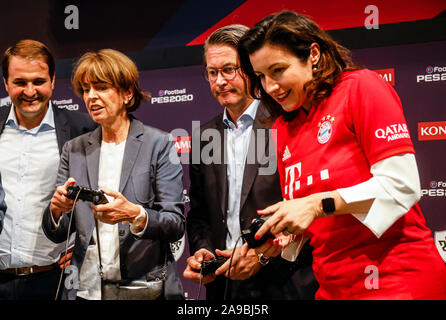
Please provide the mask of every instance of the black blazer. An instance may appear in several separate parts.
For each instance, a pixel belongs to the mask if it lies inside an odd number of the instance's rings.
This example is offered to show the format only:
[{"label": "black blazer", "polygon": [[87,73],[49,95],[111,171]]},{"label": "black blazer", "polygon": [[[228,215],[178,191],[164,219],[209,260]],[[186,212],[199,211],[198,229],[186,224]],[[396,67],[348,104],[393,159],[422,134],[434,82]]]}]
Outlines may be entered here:
[{"label": "black blazer", "polygon": [[[190,210],[187,216],[187,232],[191,256],[200,248],[205,248],[212,252],[216,249],[224,249],[227,232],[226,217],[228,192],[227,167],[224,160],[226,152],[226,145],[224,141],[225,126],[222,113],[198,129],[192,138],[192,146],[190,166]],[[258,217],[257,211],[282,200],[279,174],[275,168],[274,174],[264,175],[259,175],[259,169],[264,169],[271,163],[276,164],[275,152],[268,154],[270,141],[267,131],[262,125],[261,121],[266,115],[266,111],[260,103],[251,133],[257,140],[260,134],[266,136],[265,152],[258,152],[254,148],[262,148],[261,144],[250,142],[248,154],[256,154],[255,164],[245,163],[240,205],[240,225],[242,230],[248,228],[254,218]],[[244,281],[231,281],[230,299],[285,299],[294,298],[287,288],[291,285],[288,281],[299,264],[287,262],[279,256],[264,267],[254,276]],[[219,163],[209,163],[209,159],[204,159],[200,156],[199,163],[197,163],[197,154],[201,155],[203,148],[209,147],[209,141],[201,141],[200,137],[204,131],[210,129],[219,133],[221,139],[220,144],[222,148],[214,148],[210,154],[213,159],[220,159]],[[223,299],[226,281],[224,276],[206,286],[208,300],[219,300]],[[196,149],[198,140],[200,144],[200,153]]]}]

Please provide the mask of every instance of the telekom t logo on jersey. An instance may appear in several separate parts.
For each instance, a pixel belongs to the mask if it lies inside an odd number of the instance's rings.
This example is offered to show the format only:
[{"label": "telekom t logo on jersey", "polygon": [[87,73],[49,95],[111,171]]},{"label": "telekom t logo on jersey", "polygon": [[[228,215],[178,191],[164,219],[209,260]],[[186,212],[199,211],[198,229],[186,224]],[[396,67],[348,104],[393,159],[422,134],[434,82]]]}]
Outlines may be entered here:
[{"label": "telekom t logo on jersey", "polygon": [[[289,200],[294,199],[293,193],[301,188],[301,184],[302,168],[302,164],[300,161],[299,163],[289,166],[285,168],[285,187],[284,191],[285,195]],[[322,169],[319,174],[321,181],[329,179],[329,173],[328,169]],[[306,178],[306,185],[309,186],[314,184],[313,175],[307,175]]]}]

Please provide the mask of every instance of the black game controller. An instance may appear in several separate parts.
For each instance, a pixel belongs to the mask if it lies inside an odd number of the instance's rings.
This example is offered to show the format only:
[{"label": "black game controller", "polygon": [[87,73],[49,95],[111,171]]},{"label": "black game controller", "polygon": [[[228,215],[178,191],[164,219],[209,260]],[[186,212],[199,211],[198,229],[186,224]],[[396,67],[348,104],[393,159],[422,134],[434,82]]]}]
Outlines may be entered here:
[{"label": "black game controller", "polygon": [[74,184],[67,187],[67,193],[66,197],[73,200],[77,198],[81,200],[91,202],[96,205],[108,203],[108,201],[103,192],[99,190],[94,190]]},{"label": "black game controller", "polygon": [[248,229],[242,230],[242,238],[247,242],[248,246],[248,248],[256,248],[263,244],[264,243],[269,239],[274,239],[274,238],[273,234],[267,233],[261,238],[257,240],[254,237],[257,232],[266,220],[259,218],[252,222],[252,223]]},{"label": "black game controller", "polygon": [[209,260],[205,261],[202,262],[201,267],[200,273],[204,276],[214,272],[222,265],[226,262],[228,258],[218,256],[216,259]]}]

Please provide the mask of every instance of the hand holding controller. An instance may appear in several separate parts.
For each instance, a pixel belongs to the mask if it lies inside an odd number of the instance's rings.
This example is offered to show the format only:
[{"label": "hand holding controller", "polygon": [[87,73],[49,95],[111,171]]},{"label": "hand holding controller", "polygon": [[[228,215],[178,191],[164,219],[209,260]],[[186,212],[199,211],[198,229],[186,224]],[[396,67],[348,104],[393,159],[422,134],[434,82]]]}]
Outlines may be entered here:
[{"label": "hand holding controller", "polygon": [[202,262],[201,267],[200,273],[204,276],[209,275],[207,274],[215,273],[216,270],[227,261],[227,258],[218,256],[216,259],[209,260],[205,261]]},{"label": "hand holding controller", "polygon": [[96,205],[100,204],[104,204],[108,203],[108,201],[103,192],[99,190],[93,190],[86,187],[79,186],[75,184],[74,184],[67,187],[67,193],[66,197],[73,200],[77,198],[81,200],[91,202]]},{"label": "hand holding controller", "polygon": [[264,243],[269,239],[274,239],[273,235],[269,233],[266,234],[261,238],[257,240],[254,237],[257,232],[263,224],[265,221],[265,219],[259,218],[254,221],[253,222],[248,229],[242,230],[242,238],[247,242],[248,246],[248,248],[256,248],[263,244]]}]

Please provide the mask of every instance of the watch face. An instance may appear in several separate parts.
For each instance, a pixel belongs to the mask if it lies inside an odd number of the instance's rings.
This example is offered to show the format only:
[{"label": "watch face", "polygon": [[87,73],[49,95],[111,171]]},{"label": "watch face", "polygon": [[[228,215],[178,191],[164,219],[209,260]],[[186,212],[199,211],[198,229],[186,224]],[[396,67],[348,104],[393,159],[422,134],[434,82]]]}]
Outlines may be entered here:
[{"label": "watch face", "polygon": [[324,212],[324,213],[329,214],[333,214],[335,210],[335,205],[334,198],[326,198],[322,199],[322,208]]}]

